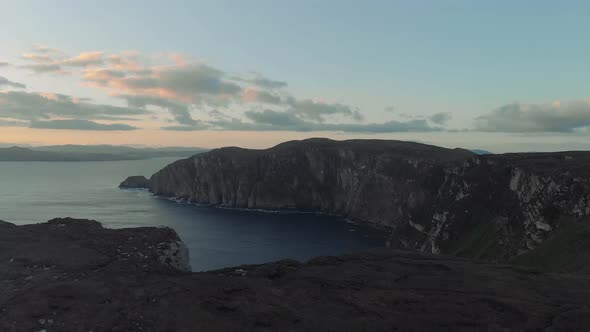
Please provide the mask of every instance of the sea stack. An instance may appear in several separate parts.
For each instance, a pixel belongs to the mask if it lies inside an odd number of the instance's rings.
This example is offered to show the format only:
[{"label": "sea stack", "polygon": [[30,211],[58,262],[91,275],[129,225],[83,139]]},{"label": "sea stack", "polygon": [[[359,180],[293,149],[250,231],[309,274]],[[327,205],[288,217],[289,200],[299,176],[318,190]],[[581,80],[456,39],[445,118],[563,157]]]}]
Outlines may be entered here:
[{"label": "sea stack", "polygon": [[150,185],[150,180],[143,176],[130,176],[122,182],[120,183],[119,188],[124,189],[149,189]]}]

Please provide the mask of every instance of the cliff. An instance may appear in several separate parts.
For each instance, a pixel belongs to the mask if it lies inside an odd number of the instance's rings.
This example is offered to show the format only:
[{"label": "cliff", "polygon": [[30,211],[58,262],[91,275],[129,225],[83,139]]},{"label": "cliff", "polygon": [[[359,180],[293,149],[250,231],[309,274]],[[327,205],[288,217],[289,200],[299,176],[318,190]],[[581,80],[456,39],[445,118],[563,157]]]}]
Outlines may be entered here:
[{"label": "cliff", "polygon": [[284,143],[265,150],[251,150],[232,147],[213,150],[173,163],[152,176],[150,180],[150,191],[157,195],[175,197],[197,203],[243,208],[312,210],[392,229],[390,246],[416,249],[431,253],[448,253],[478,258],[505,259],[535,248],[562,226],[581,221],[590,216],[590,153],[579,152],[479,155],[460,149],[450,149],[410,142],[371,140],[334,141],[326,139],[311,139]]},{"label": "cliff", "polygon": [[289,261],[236,267],[201,273],[187,273],[187,255],[174,231],[168,228],[105,229],[97,222],[87,220],[57,219],[43,224],[18,226],[0,221],[0,330],[7,331],[296,331],[585,331],[590,325],[590,277],[586,274],[575,275],[547,274],[535,270],[515,266],[490,264],[454,257],[398,251],[386,248],[336,257],[319,257],[304,263]]}]

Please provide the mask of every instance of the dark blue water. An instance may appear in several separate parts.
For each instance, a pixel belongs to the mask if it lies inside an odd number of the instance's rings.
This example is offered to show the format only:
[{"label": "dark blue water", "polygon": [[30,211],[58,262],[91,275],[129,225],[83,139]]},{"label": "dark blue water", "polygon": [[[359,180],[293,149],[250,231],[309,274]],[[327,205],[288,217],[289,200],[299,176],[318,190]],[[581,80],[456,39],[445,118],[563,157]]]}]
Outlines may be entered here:
[{"label": "dark blue water", "polygon": [[243,264],[261,263],[287,258],[305,260],[318,255],[332,255],[355,251],[384,245],[384,233],[364,226],[351,224],[337,218],[306,213],[272,213],[200,207],[157,198],[144,191],[124,191],[117,188],[118,184],[129,175],[150,175],[176,159],[170,158],[160,158],[151,160],[133,161],[64,163],[58,162],[0,162],[0,219],[18,224],[43,222],[56,217],[72,217],[99,220],[107,227],[115,228],[164,225],[174,228],[189,248],[193,270],[200,271]]}]

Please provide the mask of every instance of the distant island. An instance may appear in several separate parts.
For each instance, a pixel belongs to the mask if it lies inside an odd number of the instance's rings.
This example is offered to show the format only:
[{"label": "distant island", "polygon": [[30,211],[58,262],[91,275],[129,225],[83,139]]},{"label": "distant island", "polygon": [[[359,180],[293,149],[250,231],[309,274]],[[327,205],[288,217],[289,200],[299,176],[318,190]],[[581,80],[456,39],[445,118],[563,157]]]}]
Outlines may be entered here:
[{"label": "distant island", "polygon": [[25,147],[12,146],[12,147],[0,148],[0,162],[15,161],[32,161],[55,162],[99,161],[139,160],[162,157],[187,157],[208,150],[204,148],[194,147],[139,148],[124,146],[100,145],[57,145],[55,146]]}]

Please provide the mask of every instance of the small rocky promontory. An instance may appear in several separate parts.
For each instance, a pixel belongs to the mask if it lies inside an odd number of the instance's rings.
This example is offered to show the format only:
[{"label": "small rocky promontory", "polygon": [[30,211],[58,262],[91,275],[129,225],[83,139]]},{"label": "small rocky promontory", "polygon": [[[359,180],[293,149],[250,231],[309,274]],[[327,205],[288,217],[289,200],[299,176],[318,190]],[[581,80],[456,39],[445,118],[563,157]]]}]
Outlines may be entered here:
[{"label": "small rocky promontory", "polygon": [[530,268],[483,263],[454,257],[397,251],[386,248],[336,257],[319,257],[304,263],[289,261],[243,266],[202,273],[189,273],[187,253],[175,232],[168,228],[105,229],[98,222],[86,220],[56,219],[43,224],[18,226],[0,221],[0,331],[308,331],[587,331],[590,324],[590,274],[546,274]]},{"label": "small rocky promontory", "polygon": [[120,183],[119,188],[124,189],[149,189],[150,185],[150,180],[143,176],[130,176],[122,182]]}]

